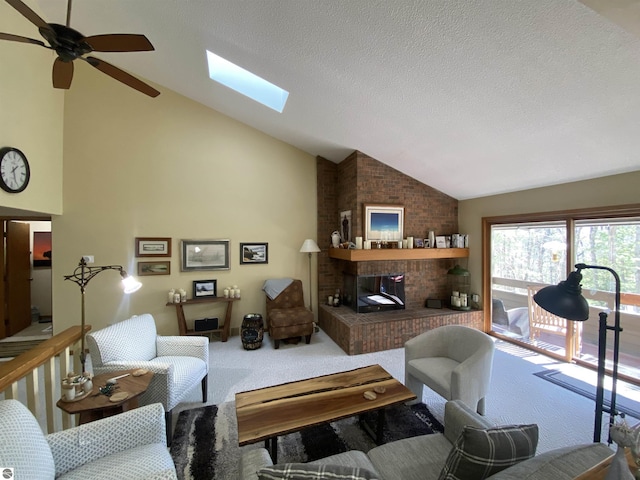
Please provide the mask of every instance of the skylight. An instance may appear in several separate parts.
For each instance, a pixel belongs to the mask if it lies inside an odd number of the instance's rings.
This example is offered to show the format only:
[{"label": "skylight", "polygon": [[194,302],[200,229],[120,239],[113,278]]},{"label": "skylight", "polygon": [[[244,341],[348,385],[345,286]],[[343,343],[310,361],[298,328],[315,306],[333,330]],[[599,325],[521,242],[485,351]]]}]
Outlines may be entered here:
[{"label": "skylight", "polygon": [[229,61],[207,50],[207,55],[209,74],[211,79],[236,91],[280,113],[283,111],[286,102],[288,98],[289,92],[236,65]]}]

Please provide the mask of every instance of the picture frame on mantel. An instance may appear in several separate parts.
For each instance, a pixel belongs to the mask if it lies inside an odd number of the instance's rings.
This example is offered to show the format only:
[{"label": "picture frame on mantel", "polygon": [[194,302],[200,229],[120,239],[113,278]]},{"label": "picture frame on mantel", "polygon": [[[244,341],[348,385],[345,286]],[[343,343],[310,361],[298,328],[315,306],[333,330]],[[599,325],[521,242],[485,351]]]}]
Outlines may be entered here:
[{"label": "picture frame on mantel", "polygon": [[398,205],[372,204],[364,204],[364,236],[366,241],[401,241],[404,237],[404,206]]}]

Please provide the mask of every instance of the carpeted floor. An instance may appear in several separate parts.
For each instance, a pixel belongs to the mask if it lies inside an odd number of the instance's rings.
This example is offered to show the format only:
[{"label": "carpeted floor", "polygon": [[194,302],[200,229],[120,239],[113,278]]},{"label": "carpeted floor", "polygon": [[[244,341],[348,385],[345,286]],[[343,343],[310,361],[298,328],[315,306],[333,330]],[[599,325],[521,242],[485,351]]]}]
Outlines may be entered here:
[{"label": "carpeted floor", "polygon": [[[594,377],[593,384],[565,374],[558,370],[544,370],[533,374],[552,383],[553,383],[592,400],[596,399],[595,372],[589,376]],[[617,384],[616,406],[616,410],[633,417],[640,418],[640,401],[635,400],[626,395],[627,392],[637,398],[640,394],[639,388],[621,381],[620,380]],[[605,399],[604,403],[606,407],[610,407],[611,383],[610,377],[605,380]]]},{"label": "carpeted floor", "polygon": [[[241,452],[265,446],[263,442],[238,448],[234,402],[226,402],[218,406],[213,405],[181,411],[178,418],[171,447],[171,453],[181,480],[236,480],[238,476],[238,466]],[[367,451],[374,447],[375,443],[361,427],[356,416],[327,424],[308,428],[300,432],[282,436],[278,441],[278,463],[291,462],[307,462],[352,449]],[[403,404],[386,409],[387,424],[383,436],[384,443],[404,438],[444,431],[442,426],[423,403],[405,407]],[[374,421],[375,412],[368,420]]]}]

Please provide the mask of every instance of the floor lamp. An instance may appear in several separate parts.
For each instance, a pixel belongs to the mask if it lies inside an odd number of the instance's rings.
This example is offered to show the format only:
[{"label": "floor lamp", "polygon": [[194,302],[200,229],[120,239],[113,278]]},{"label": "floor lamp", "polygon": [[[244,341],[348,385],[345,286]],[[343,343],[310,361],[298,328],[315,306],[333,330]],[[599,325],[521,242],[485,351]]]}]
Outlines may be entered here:
[{"label": "floor lamp", "polygon": [[[612,427],[616,414],[616,386],[618,375],[619,343],[622,330],[620,326],[620,279],[617,273],[611,268],[580,263],[575,265],[576,271],[570,273],[566,281],[562,281],[557,285],[543,288],[534,295],[534,301],[547,311],[564,318],[575,321],[586,321],[589,316],[589,305],[581,293],[582,270],[589,269],[606,270],[614,276],[616,285],[615,296],[614,326],[607,325],[607,312],[599,312],[599,332],[597,378],[596,401],[596,411],[594,425],[594,442],[600,442],[601,438],[602,416],[603,412],[609,413],[609,426]],[[612,330],[614,334],[612,380],[611,398],[609,407],[604,406],[604,386],[607,336],[607,330]],[[607,443],[611,443],[610,432]]]},{"label": "floor lamp", "polygon": [[312,270],[311,261],[312,253],[316,253],[321,251],[316,242],[312,239],[306,239],[303,243],[300,249],[300,253],[308,253],[309,265],[309,289],[310,304],[309,306],[311,312],[312,310]]},{"label": "floor lamp", "polygon": [[88,266],[84,255],[72,275],[64,275],[64,280],[70,280],[80,286],[81,294],[81,341],[80,358],[83,374],[85,370],[86,357],[85,352],[85,296],[86,286],[90,280],[100,273],[106,270],[118,270],[122,278],[124,293],[128,294],[136,291],[143,285],[133,277],[127,274],[123,267],[119,265],[101,266]]}]

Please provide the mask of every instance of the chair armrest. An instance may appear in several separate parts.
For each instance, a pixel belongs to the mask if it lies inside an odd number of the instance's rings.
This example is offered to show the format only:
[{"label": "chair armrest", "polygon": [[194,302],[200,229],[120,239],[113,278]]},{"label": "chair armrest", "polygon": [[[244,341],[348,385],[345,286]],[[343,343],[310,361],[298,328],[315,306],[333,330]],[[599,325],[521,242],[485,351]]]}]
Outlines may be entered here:
[{"label": "chair armrest", "polygon": [[166,446],[166,438],[164,409],[161,404],[155,403],[66,430],[50,434],[46,436],[52,452],[56,469],[56,477],[102,457],[143,445],[156,444],[162,444]]},{"label": "chair armrest", "polygon": [[489,428],[494,425],[471,409],[463,402],[459,400],[446,401],[445,407],[444,424],[445,429],[444,433],[449,442],[453,444],[466,425],[482,428]]},{"label": "chair armrest", "polygon": [[465,395],[460,394],[463,390],[467,395],[471,394],[478,397],[485,396],[490,380],[493,360],[493,347],[490,349],[483,349],[476,352],[468,358],[455,367],[451,374],[451,393],[453,398],[466,399]]},{"label": "chair armrest", "polygon": [[207,366],[209,362],[209,342],[208,338],[200,336],[158,336],[156,342],[157,356],[189,356],[198,358],[204,361]]},{"label": "chair armrest", "polygon": [[264,467],[273,465],[273,462],[267,450],[263,448],[259,448],[243,452],[241,457],[240,464],[239,480],[258,480],[257,471]]}]

